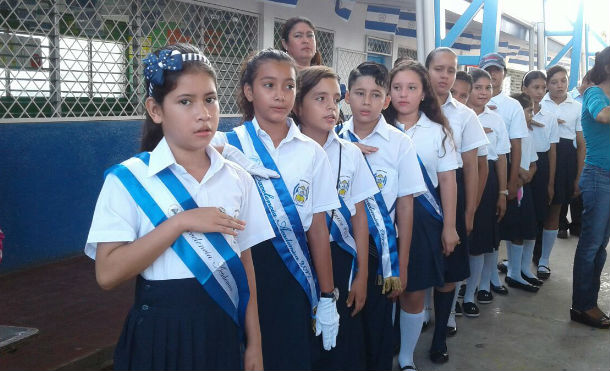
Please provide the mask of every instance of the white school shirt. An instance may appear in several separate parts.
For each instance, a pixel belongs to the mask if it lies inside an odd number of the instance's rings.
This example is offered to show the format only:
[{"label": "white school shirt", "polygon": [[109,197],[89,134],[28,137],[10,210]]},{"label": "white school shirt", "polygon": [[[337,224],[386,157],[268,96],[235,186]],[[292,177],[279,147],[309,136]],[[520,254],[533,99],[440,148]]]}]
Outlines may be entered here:
[{"label": "white school shirt", "polygon": [[[453,132],[453,137],[457,152],[460,154],[487,145],[488,141],[484,131],[474,111],[456,100],[452,96],[450,92],[447,99],[441,107],[443,112],[448,120]],[[461,156],[458,156],[458,167],[462,168],[463,164]]]},{"label": "white school shirt", "polygon": [[486,133],[489,143],[487,147],[488,150],[487,159],[495,161],[499,158],[497,156],[509,153],[511,147],[507,129],[501,116],[486,106],[483,112],[478,117],[481,124],[484,128],[489,128],[493,131]]},{"label": "white school shirt", "polygon": [[[334,130],[331,130],[323,147],[329,160],[332,170],[332,176],[337,187],[337,177],[338,179],[338,193],[345,203],[349,210],[352,217],[356,214],[356,204],[376,194],[379,190],[363,155],[360,149],[352,143],[339,137]],[[341,158],[340,175],[339,172],[339,157],[341,147]]]},{"label": "white school shirt", "polygon": [[493,111],[501,116],[505,124],[510,139],[514,139],[527,137],[529,135],[526,121],[524,111],[520,103],[515,99],[501,92],[497,96],[492,97],[487,106],[494,106],[498,107]]},{"label": "white school shirt", "polygon": [[559,141],[558,126],[557,117],[551,113],[541,108],[539,112],[534,115],[533,120],[544,125],[544,127],[540,127],[533,125],[532,129],[534,142],[534,145],[536,152],[545,152],[549,151],[552,143],[558,143]]},{"label": "white school shirt", "polygon": [[[211,162],[210,167],[200,183],[177,163],[164,137],[150,154],[148,176],[154,176],[167,167],[177,177],[200,207],[222,207],[226,213],[246,222],[245,229],[238,232],[238,236],[223,235],[237,255],[254,245],[274,237],[274,232],[266,216],[265,211],[252,178],[247,172],[236,164],[226,160],[212,147],[208,146],[206,150]],[[118,178],[110,173],[104,181],[95,209],[84,253],[95,260],[97,244],[104,242],[133,242],[151,231],[155,228],[146,215],[134,200]],[[156,260],[140,274],[147,280],[161,280],[190,278],[195,277],[172,248],[168,247]]]},{"label": "white school shirt", "polygon": [[537,151],[536,153],[535,147],[532,130],[528,130],[529,135],[526,137],[521,139],[522,147],[522,155],[521,160],[520,167],[525,170],[529,170],[530,164],[538,160]]},{"label": "white school shirt", "polygon": [[415,148],[410,138],[400,130],[388,124],[382,114],[374,130],[365,138],[360,138],[354,133],[353,118],[344,123],[339,135],[348,139],[348,130],[362,143],[379,149],[375,152],[365,156],[373,172],[377,185],[381,192],[387,208],[393,221],[395,221],[395,211],[393,207],[397,198],[409,195],[417,196],[427,190],[418,161]]},{"label": "white school shirt", "polygon": [[[335,180],[326,154],[320,145],[310,138],[302,134],[292,119],[288,118],[286,123],[289,128],[287,135],[276,148],[273,143],[271,138],[259,125],[255,117],[252,121],[256,133],[277,166],[289,192],[290,192],[305,231],[309,230],[314,214],[339,208],[340,204],[335,187]],[[234,129],[241,143],[245,156],[262,166],[246,128],[242,125]],[[213,145],[223,145],[228,143],[225,132],[216,132],[212,141]]]},{"label": "white school shirt", "polygon": [[[420,117],[416,124],[404,132],[411,138],[411,139],[431,181],[436,189],[438,185],[438,173],[457,169],[459,167],[458,160],[459,155],[457,153],[451,136],[445,137],[441,124],[434,122],[428,118],[425,113],[420,112]],[[400,129],[404,129],[404,124],[397,122],[397,125]],[[443,137],[445,139],[443,144]]]},{"label": "white school shirt", "polygon": [[568,94],[565,100],[559,104],[556,104],[550,97],[548,92],[543,98],[541,102],[542,109],[543,109],[555,115],[558,119],[566,122],[558,124],[559,137],[570,140],[574,140],[578,131],[582,132],[581,118],[582,110],[582,104],[576,101]]}]

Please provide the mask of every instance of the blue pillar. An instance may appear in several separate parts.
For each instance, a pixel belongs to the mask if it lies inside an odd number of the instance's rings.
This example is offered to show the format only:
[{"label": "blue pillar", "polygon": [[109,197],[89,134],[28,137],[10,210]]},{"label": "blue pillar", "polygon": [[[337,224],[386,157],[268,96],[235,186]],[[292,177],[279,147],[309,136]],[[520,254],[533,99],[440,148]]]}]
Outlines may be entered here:
[{"label": "blue pillar", "polygon": [[570,71],[569,90],[570,90],[577,86],[579,81],[580,67],[581,57],[582,53],[583,35],[583,17],[584,1],[580,0],[579,5],[576,21],[574,25],[574,29],[573,44],[571,54],[571,64]]}]

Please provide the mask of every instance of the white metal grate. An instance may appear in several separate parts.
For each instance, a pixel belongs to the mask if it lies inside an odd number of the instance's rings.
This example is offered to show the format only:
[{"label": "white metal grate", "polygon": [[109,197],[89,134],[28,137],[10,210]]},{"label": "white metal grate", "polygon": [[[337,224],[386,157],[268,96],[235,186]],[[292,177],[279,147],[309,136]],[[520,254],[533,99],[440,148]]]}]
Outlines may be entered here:
[{"label": "white metal grate", "polygon": [[[360,51],[338,48],[336,50],[337,62],[335,70],[340,77],[342,83],[348,86],[348,78],[351,71],[360,64],[366,61],[366,53]],[[343,100],[340,104],[340,108],[346,117],[351,115],[351,110],[349,105]]]},{"label": "white metal grate", "polygon": [[242,60],[258,46],[258,15],[236,10],[216,7],[198,2],[176,0],[0,0],[0,119],[54,118],[73,117],[77,118],[127,116],[141,115],[144,111],[143,104],[144,92],[141,59],[154,50],[170,43],[187,42],[198,46],[209,57],[219,76],[219,95],[222,114],[235,114],[239,112],[234,93],[239,79],[239,70]]}]

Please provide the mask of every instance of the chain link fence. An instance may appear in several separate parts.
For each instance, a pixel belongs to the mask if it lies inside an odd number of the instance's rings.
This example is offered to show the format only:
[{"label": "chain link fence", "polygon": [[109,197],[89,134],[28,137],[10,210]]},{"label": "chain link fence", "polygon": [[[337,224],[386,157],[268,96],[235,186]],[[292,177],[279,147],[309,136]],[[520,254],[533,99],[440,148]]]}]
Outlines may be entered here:
[{"label": "chain link fence", "polygon": [[209,58],[216,69],[219,79],[219,96],[222,114],[235,114],[239,112],[234,93],[239,79],[239,68],[243,59],[258,46],[258,15],[233,9],[221,8],[194,1],[162,0],[0,0],[0,119],[119,117],[141,116],[144,112],[143,99],[145,95],[141,59],[154,50],[170,43],[185,42],[197,45]]},{"label": "chain link fence", "polygon": [[[336,48],[337,63],[335,69],[341,80],[347,87],[349,74],[356,67],[367,60],[367,55],[365,52],[340,48]],[[347,119],[352,113],[350,107],[343,99],[340,104],[340,108],[343,112]]]},{"label": "chain link fence", "polygon": [[[322,63],[327,66],[332,66],[333,64],[334,36],[334,32],[321,29],[317,28],[315,33],[316,43],[317,50],[320,52],[322,59]],[[282,27],[286,20],[276,20],[274,23],[274,48],[281,50],[283,50],[281,42],[281,33]]]}]

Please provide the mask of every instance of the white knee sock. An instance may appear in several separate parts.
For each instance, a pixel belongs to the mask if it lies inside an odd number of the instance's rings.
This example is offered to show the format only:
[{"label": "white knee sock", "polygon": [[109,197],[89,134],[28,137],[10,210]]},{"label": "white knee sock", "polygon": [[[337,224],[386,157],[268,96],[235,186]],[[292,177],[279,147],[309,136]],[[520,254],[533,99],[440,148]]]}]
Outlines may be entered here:
[{"label": "white knee sock", "polygon": [[538,266],[545,266],[549,267],[549,260],[551,252],[557,237],[558,230],[551,230],[543,229],[542,238],[542,248],[541,255]]},{"label": "white knee sock", "polygon": [[500,286],[502,285],[500,280],[499,275],[497,268],[498,258],[498,250],[496,250],[492,253],[493,255],[493,261],[490,266],[491,270],[490,275],[490,282],[495,286]]},{"label": "white knee sock", "polygon": [[413,354],[421,332],[422,325],[424,321],[424,315],[425,309],[421,312],[416,314],[408,313],[401,309],[400,312],[400,336],[401,340],[398,358],[399,367],[403,367],[409,365],[414,365],[413,358]]},{"label": "white knee sock", "polygon": [[424,309],[424,322],[430,322],[432,309],[431,301],[433,288],[430,288],[425,290]]},{"label": "white knee sock", "polygon": [[470,276],[467,284],[463,301],[465,303],[467,302],[474,303],[474,294],[476,289],[479,284],[480,279],[484,263],[484,255],[479,255],[475,256],[470,254],[469,258],[470,272]]},{"label": "white knee sock", "polygon": [[456,287],[452,303],[451,310],[447,325],[449,327],[456,327],[456,314],[455,310],[457,299],[458,301],[458,293],[461,282],[456,282]]},{"label": "white knee sock", "polygon": [[505,241],[505,243],[507,250],[507,258],[509,262],[509,263],[507,266],[507,276],[511,276],[511,270],[512,268],[510,264],[510,259],[511,247],[512,245],[511,241]]},{"label": "white knee sock", "polygon": [[530,278],[537,278],[531,271],[531,267],[533,254],[536,240],[524,240],[523,249],[522,259],[521,264],[521,272],[526,276]]},{"label": "white knee sock", "polygon": [[519,245],[512,243],[511,245],[509,259],[508,258],[509,267],[508,276],[513,279],[524,284],[528,283],[521,276],[521,265],[523,250],[523,245]]},{"label": "white knee sock", "polygon": [[492,272],[495,271],[497,272],[496,263],[497,265],[497,250],[496,252],[488,253],[483,254],[484,258],[484,262],[479,284],[479,290],[483,290],[491,293],[490,286],[490,281],[492,276]]}]

